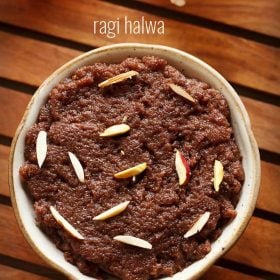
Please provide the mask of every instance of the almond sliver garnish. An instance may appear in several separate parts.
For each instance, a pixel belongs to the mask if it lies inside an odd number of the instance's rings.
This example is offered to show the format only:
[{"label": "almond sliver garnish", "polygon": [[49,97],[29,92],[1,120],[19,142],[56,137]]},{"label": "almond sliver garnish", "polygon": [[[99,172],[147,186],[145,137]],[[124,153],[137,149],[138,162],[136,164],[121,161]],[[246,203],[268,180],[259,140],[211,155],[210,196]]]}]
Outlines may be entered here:
[{"label": "almond sliver garnish", "polygon": [[135,166],[122,171],[115,174],[114,175],[115,178],[122,179],[132,177],[137,175],[143,172],[147,167],[147,163],[142,163]]},{"label": "almond sliver garnish", "polygon": [[57,222],[59,224],[70,234],[74,237],[81,240],[85,238],[69,223],[69,222],[61,216],[57,210],[52,206],[50,206],[50,210],[53,216]]},{"label": "almond sliver garnish", "polygon": [[130,130],[130,126],[126,124],[117,124],[119,125],[114,125],[106,129],[105,130],[104,132],[100,133],[100,136],[103,137],[109,137],[118,135],[123,134],[129,131]]},{"label": "almond sliver garnish", "polygon": [[174,92],[188,100],[193,103],[195,103],[195,99],[181,87],[172,83],[170,83],[169,86]]},{"label": "almond sliver garnish", "polygon": [[69,157],[75,172],[79,180],[79,181],[83,183],[84,181],[84,171],[82,166],[79,160],[76,156],[76,155],[70,152],[68,152]]},{"label": "almond sliver garnish", "polygon": [[217,160],[215,160],[214,165],[214,178],[213,182],[214,184],[214,188],[218,193],[220,186],[220,185],[223,179],[224,173],[223,166],[221,162]]},{"label": "almond sliver garnish", "polygon": [[105,87],[122,81],[132,77],[139,74],[137,71],[127,71],[129,72],[122,73],[106,80],[98,84],[98,87],[104,88]]},{"label": "almond sliver garnish", "polygon": [[196,234],[201,231],[207,222],[210,216],[210,212],[206,212],[199,217],[199,218],[187,232],[184,236],[184,238],[187,238]]},{"label": "almond sliver garnish", "polygon": [[119,214],[125,210],[130,202],[131,201],[126,201],[124,202],[119,204],[102,213],[97,216],[92,219],[94,220],[104,220],[115,216]]},{"label": "almond sliver garnish", "polygon": [[175,166],[176,170],[179,180],[179,185],[183,185],[187,183],[189,179],[191,174],[190,167],[187,161],[184,157],[182,153],[178,150],[176,150],[175,159]]},{"label": "almond sliver garnish", "polygon": [[117,235],[119,236],[115,236],[113,239],[126,244],[130,245],[135,246],[146,249],[152,249],[152,244],[142,239],[127,235]]},{"label": "almond sliver garnish", "polygon": [[42,166],[47,154],[47,132],[45,131],[40,131],[38,134],[36,142],[36,154],[39,167],[41,168],[41,166]]}]

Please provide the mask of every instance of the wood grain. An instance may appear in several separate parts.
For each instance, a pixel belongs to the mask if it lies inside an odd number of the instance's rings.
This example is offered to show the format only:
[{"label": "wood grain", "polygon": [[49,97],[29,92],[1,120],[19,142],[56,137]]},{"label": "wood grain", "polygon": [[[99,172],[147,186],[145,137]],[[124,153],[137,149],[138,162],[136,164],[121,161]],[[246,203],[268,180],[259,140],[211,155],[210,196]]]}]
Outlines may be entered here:
[{"label": "wood grain", "polygon": [[[279,273],[280,269],[278,265],[279,248],[274,245],[279,244],[280,238],[279,226],[271,222],[253,217],[246,231],[230,252],[225,255],[225,259],[235,260],[241,263],[255,267],[258,267],[272,272]],[[9,256],[18,258],[41,265],[44,263],[32,250],[23,237],[19,230],[11,207],[2,205],[0,203],[0,226],[1,230],[0,247],[0,251],[4,254]],[[259,230],[260,227],[262,231]]]},{"label": "wood grain", "polygon": [[[170,46],[181,49],[197,56],[204,60],[215,68],[220,72],[229,80],[236,83],[272,93],[279,96],[279,77],[280,63],[279,59],[280,51],[279,49],[223,33],[173,20],[165,19],[166,29],[165,35],[158,36],[150,35],[133,35],[127,36],[123,32],[114,38],[110,39],[103,35],[93,35],[93,20],[112,20],[129,15],[129,19],[133,20],[141,18],[143,16],[150,20],[162,20],[163,18],[150,15],[150,14],[100,1],[42,1],[20,0],[14,1],[2,0],[0,3],[0,12],[1,20],[7,23],[27,28],[48,34],[93,46],[101,46],[114,43],[125,42],[155,43]],[[1,41],[4,47],[22,49],[3,38]],[[37,49],[31,62],[33,62],[40,51]],[[109,14],[108,11],[115,11]],[[46,57],[45,60],[52,59]]]},{"label": "wood grain", "polygon": [[280,246],[278,246],[280,243],[280,225],[269,221],[254,217],[253,217],[250,222],[245,232],[233,248],[226,254],[225,258],[249,265],[258,268],[280,274],[279,258],[280,254]]},{"label": "wood grain", "polygon": [[17,127],[18,126],[26,108],[29,101],[30,101],[31,97],[30,95],[6,88],[0,86],[0,120],[4,120],[0,122],[0,134],[10,137],[13,137]]},{"label": "wood grain", "polygon": [[272,36],[280,38],[280,23],[279,19],[280,9],[280,2],[277,0],[256,0],[252,1],[236,0],[227,1],[221,0],[187,0],[185,7],[179,7],[172,5],[170,1],[166,0],[138,0],[138,1],[155,5],[159,7],[163,7],[172,10],[178,11],[182,13],[193,15],[230,25],[239,27]]},{"label": "wood grain", "polygon": [[28,272],[0,264],[1,278],[2,279],[7,279],[13,280],[11,279],[26,280],[45,280],[50,279],[50,278],[38,275]]},{"label": "wood grain", "polygon": [[47,43],[43,43],[39,41],[24,38],[20,36],[14,36],[8,33],[0,32],[0,37],[1,43],[0,50],[3,51],[0,55],[0,76],[6,78],[21,82],[24,81],[32,85],[38,85],[54,71],[67,61],[80,54],[80,52],[62,47],[57,47],[54,45]]},{"label": "wood grain", "polygon": [[4,146],[5,145],[0,145],[0,168],[1,172],[0,181],[0,194],[7,196],[10,196],[10,193],[8,183],[8,161],[9,157],[10,147]]},{"label": "wood grain", "polygon": [[280,195],[280,189],[279,185],[280,179],[280,166],[270,163],[263,161],[261,163],[261,185],[260,189],[259,198],[257,202],[257,207],[264,210],[270,211],[275,213],[280,214],[280,205],[279,201]]},{"label": "wood grain", "polygon": [[212,266],[200,279],[201,280],[258,280],[256,279],[260,280],[261,278],[242,273],[215,265],[216,266]]},{"label": "wood grain", "polygon": [[1,230],[0,232],[1,236],[0,241],[0,248],[1,254],[20,259],[37,264],[46,266],[45,262],[40,258],[26,241],[17,224],[13,211],[11,207],[0,204],[0,226]]}]

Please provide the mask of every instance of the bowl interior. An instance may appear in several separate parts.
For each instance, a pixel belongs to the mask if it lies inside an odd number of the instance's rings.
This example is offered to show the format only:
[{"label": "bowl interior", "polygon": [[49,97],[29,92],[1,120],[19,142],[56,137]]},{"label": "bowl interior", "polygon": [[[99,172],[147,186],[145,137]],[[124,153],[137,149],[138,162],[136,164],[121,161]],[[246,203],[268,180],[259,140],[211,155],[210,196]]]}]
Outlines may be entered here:
[{"label": "bowl interior", "polygon": [[68,76],[74,70],[83,65],[87,65],[96,62],[119,62],[129,56],[133,56],[156,55],[166,59],[169,63],[188,76],[197,78],[208,83],[213,87],[221,91],[227,100],[231,111],[232,123],[235,133],[236,140],[243,157],[243,165],[245,172],[245,180],[239,201],[236,209],[238,213],[237,217],[229,224],[225,228],[221,236],[213,243],[211,252],[204,258],[194,263],[182,271],[167,279],[194,279],[198,277],[218,258],[233,245],[245,228],[249,220],[256,203],[260,179],[260,164],[259,155],[256,143],[252,133],[248,116],[246,111],[242,103],[234,90],[222,76],[207,64],[196,58],[188,54],[175,49],[163,46],[140,44],[118,44],[100,48],[84,54],[76,58],[63,66],[55,72],[42,84],[33,97],[29,105],[13,140],[12,149],[10,160],[10,183],[12,199],[13,204],[18,221],[25,236],[33,248],[50,264],[70,277],[70,278],[84,280],[93,278],[82,275],[76,267],[65,261],[63,255],[40,229],[36,226],[34,213],[32,203],[23,188],[18,172],[20,167],[24,162],[24,141],[26,133],[30,126],[35,123],[41,106],[45,103],[49,92],[59,81]]}]

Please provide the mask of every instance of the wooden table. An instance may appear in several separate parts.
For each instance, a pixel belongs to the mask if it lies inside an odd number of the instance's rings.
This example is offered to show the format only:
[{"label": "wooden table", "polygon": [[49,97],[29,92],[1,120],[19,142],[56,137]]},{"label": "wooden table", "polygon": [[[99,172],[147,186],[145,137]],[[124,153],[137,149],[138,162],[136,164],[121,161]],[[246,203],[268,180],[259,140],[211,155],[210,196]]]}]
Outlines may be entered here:
[{"label": "wooden table", "polygon": [[[168,0],[116,1],[64,1],[0,0],[0,83],[0,164],[1,168],[0,219],[1,230],[0,241],[0,279],[66,279],[55,271],[36,255],[23,237],[17,225],[11,204],[7,180],[7,164],[10,144],[15,130],[32,95],[44,79],[57,68],[74,57],[93,48],[113,43],[124,42],[139,42],[163,44],[181,49],[199,57],[214,67],[228,79],[238,92],[250,115],[254,132],[260,148],[262,169],[262,178],[261,189],[255,212],[245,232],[235,246],[204,275],[202,279],[280,279],[280,229],[279,225],[280,203],[280,130],[279,126],[280,120],[279,102],[280,98],[280,0],[257,0],[253,1],[239,0],[224,1],[220,0],[187,0],[187,5],[181,8],[171,5]],[[137,19],[143,16],[148,19],[165,21],[165,35],[158,36],[121,34],[112,39],[102,35],[93,35],[93,20],[112,20],[126,15],[133,19]]]}]

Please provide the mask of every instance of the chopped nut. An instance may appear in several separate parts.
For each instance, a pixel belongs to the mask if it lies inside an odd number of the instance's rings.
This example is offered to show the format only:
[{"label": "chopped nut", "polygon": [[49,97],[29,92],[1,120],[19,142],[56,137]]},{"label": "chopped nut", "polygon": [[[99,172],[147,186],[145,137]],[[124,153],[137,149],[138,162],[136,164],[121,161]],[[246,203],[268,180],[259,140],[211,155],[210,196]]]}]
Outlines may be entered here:
[{"label": "chopped nut", "polygon": [[40,131],[38,134],[36,142],[36,154],[39,167],[41,168],[46,157],[47,153],[47,132],[43,131]]},{"label": "chopped nut", "polygon": [[217,160],[215,160],[214,165],[214,178],[213,182],[214,184],[214,188],[218,193],[220,186],[220,185],[223,179],[224,173],[223,166],[221,162]]},{"label": "chopped nut", "polygon": [[122,120],[123,124],[124,123],[127,121],[128,117],[129,116],[124,116]]},{"label": "chopped nut", "polygon": [[193,103],[195,103],[195,99],[181,87],[172,83],[168,85],[170,86],[170,88],[176,93],[181,96],[185,98],[189,101]]},{"label": "chopped nut", "polygon": [[94,220],[104,220],[110,218],[119,214],[125,210],[130,202],[131,201],[126,201],[124,202],[119,204],[102,213],[97,216],[92,219]]},{"label": "chopped nut", "polygon": [[210,212],[206,212],[199,217],[199,218],[194,224],[188,231],[184,236],[184,238],[187,238],[196,234],[201,231],[207,222],[210,216]]},{"label": "chopped nut", "polygon": [[127,235],[117,235],[119,236],[115,236],[113,239],[126,244],[130,245],[135,246],[146,249],[152,249],[152,244],[142,239]]},{"label": "chopped nut", "polygon": [[179,185],[183,185],[187,183],[188,183],[191,173],[190,167],[187,161],[184,157],[182,153],[180,151],[176,150],[175,161],[175,165],[176,171],[178,175],[179,179]]},{"label": "chopped nut", "polygon": [[147,168],[147,164],[146,163],[142,163],[128,169],[122,171],[115,174],[114,173],[114,177],[119,179],[122,178],[127,178],[135,176],[141,173]]},{"label": "chopped nut", "polygon": [[106,80],[98,84],[98,87],[102,87],[101,88],[117,83],[132,77],[133,76],[138,75],[139,73],[135,71],[129,71],[125,73],[122,73]]},{"label": "chopped nut", "polygon": [[50,210],[53,216],[57,222],[59,224],[70,234],[74,237],[78,239],[83,240],[84,238],[67,220],[62,217],[56,209],[52,206],[50,206]]},{"label": "chopped nut", "polygon": [[130,130],[130,126],[126,124],[117,124],[119,125],[114,125],[106,129],[105,130],[102,134],[101,132],[100,135],[102,137],[109,137],[123,134],[129,131]]},{"label": "chopped nut", "polygon": [[79,181],[83,183],[84,181],[84,171],[82,166],[79,160],[73,153],[69,152],[68,153],[69,157],[75,172],[79,180]]},{"label": "chopped nut", "polygon": [[123,155],[125,155],[124,151],[122,150],[119,152]]},{"label": "chopped nut", "polygon": [[170,0],[171,3],[179,7],[183,7],[186,3],[186,0]]}]

